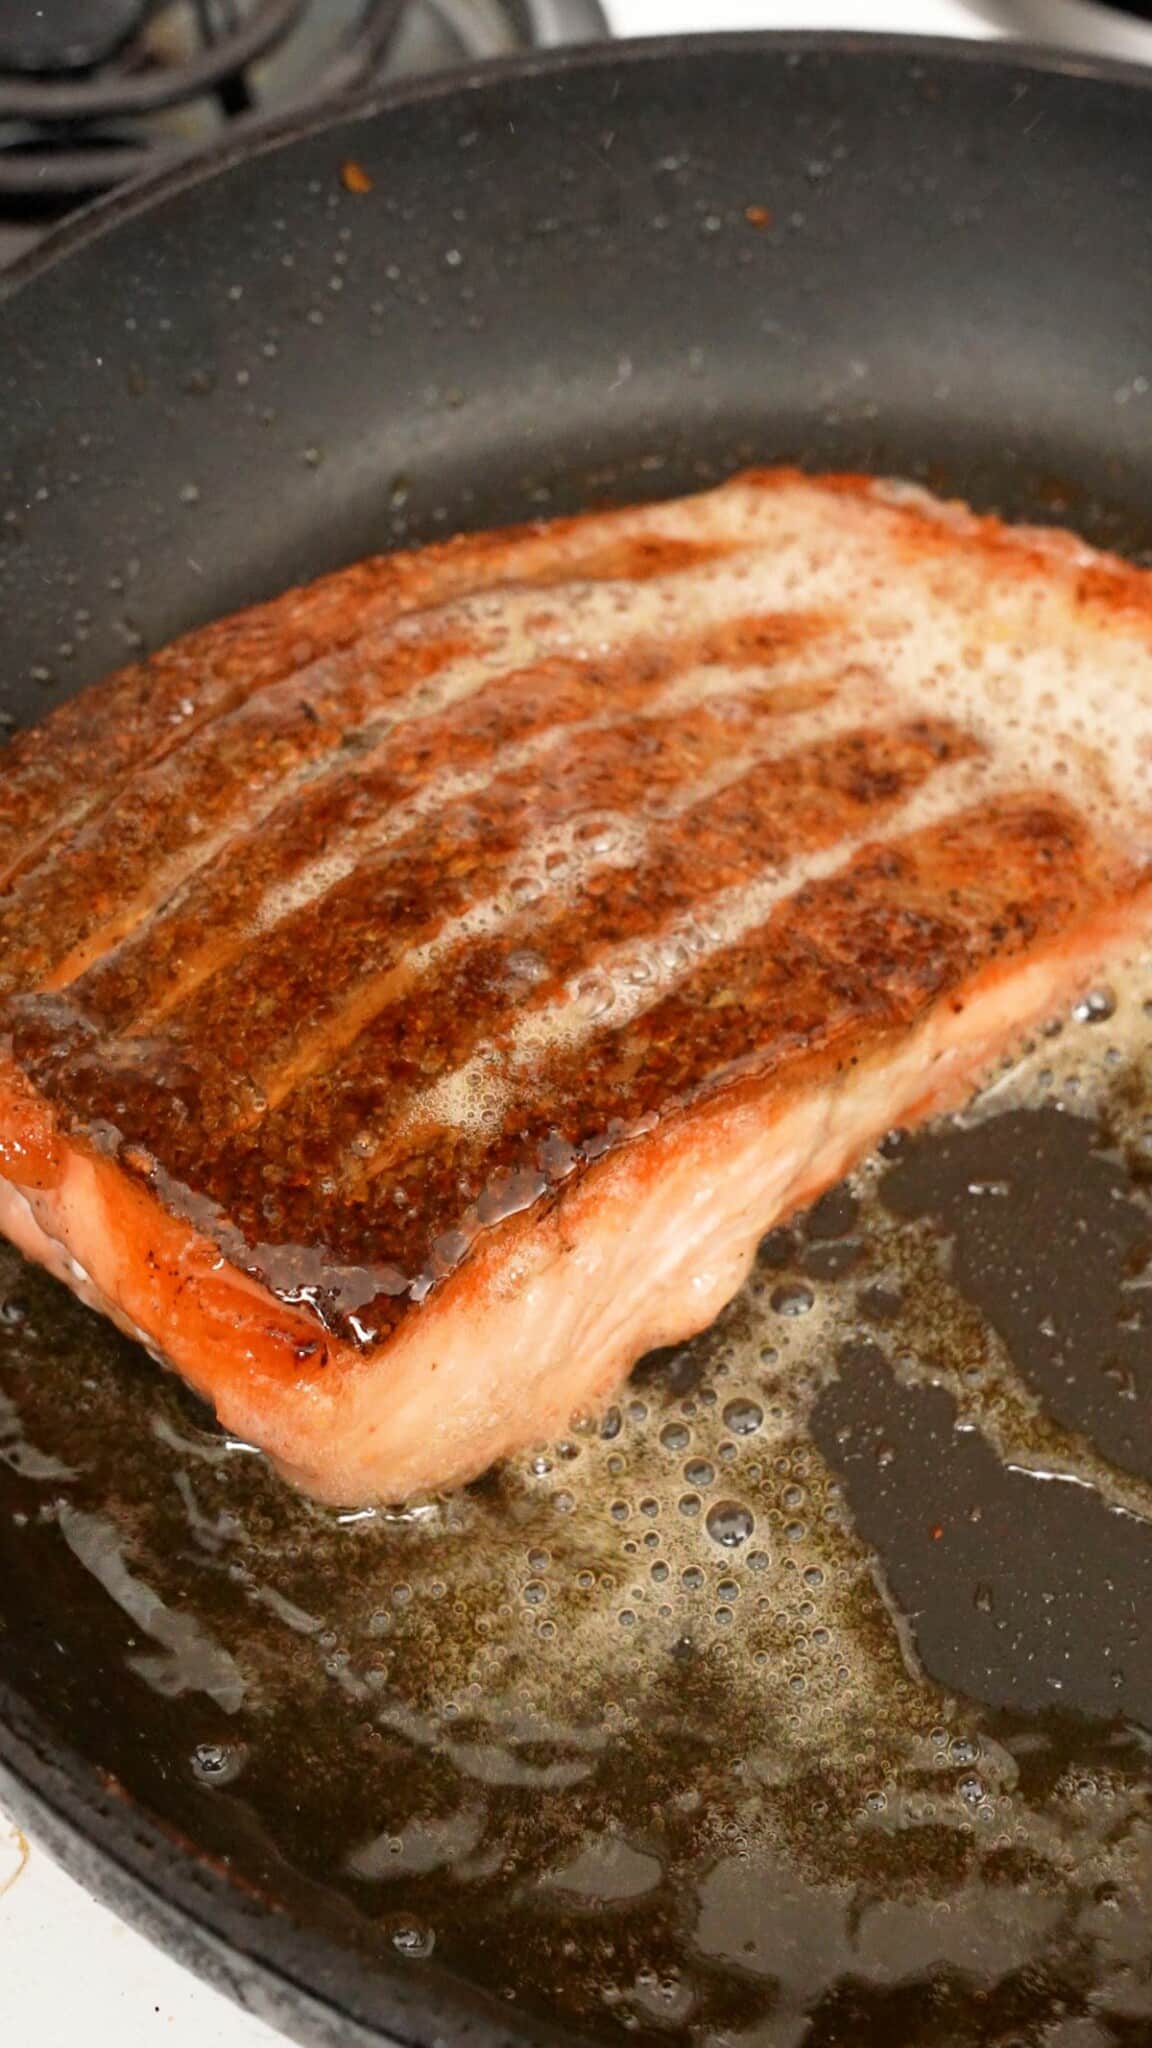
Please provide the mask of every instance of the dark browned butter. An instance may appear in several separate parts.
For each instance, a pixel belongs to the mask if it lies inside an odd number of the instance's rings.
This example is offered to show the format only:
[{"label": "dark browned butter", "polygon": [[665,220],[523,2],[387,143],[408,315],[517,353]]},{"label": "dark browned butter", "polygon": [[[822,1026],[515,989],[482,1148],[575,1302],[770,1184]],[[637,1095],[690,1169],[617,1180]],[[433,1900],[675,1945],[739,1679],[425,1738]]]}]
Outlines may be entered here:
[{"label": "dark browned butter", "polygon": [[443,1502],[343,1516],[291,1497],[252,1452],[207,1425],[181,1388],[12,1252],[0,1256],[0,1675],[152,1809],[252,1884],[399,1967],[445,1966],[567,2036],[746,2048],[1107,2048],[1152,2043],[1152,1023],[1146,962],[1083,1004],[959,1120],[887,1146],[844,1188],[765,1243],[749,1287],[705,1338],[644,1363],[609,1416]]}]

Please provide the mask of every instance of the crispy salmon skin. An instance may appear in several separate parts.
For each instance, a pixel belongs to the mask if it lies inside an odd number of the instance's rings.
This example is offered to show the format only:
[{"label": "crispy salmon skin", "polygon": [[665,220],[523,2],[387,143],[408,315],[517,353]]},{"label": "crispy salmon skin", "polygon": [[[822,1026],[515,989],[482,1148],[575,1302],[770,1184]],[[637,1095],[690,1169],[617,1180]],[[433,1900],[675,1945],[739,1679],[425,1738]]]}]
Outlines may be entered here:
[{"label": "crispy salmon skin", "polygon": [[992,1063],[1152,925],[1152,578],[1061,533],[1006,526],[903,485],[777,469],[684,501],[518,529],[369,561],[182,640],[76,698],[8,746],[0,772],[0,1229],[179,1372],[298,1485],[340,1504],[393,1500],[459,1482],[602,1403],[642,1351],[700,1330],[739,1286],[761,1233],[834,1180],[886,1130],[964,1101]]}]

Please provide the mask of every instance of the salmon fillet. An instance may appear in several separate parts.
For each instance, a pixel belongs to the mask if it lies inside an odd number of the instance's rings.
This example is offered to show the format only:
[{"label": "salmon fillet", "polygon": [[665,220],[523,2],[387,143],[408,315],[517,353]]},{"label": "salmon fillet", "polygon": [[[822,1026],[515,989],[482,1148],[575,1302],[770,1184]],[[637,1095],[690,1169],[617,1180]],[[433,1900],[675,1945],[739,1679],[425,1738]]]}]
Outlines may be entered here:
[{"label": "salmon fillet", "polygon": [[1152,926],[1152,578],[1059,533],[1003,526],[906,486],[777,470],[677,503],[518,529],[367,562],[192,635],[75,699],[7,747],[0,780],[0,1229],[179,1373],[299,1485],[332,1502],[362,1504],[452,1485],[597,1409],[642,1352],[703,1328],[738,1288],[762,1233],[842,1174],[885,1130],[960,1103],[1008,1048]]}]

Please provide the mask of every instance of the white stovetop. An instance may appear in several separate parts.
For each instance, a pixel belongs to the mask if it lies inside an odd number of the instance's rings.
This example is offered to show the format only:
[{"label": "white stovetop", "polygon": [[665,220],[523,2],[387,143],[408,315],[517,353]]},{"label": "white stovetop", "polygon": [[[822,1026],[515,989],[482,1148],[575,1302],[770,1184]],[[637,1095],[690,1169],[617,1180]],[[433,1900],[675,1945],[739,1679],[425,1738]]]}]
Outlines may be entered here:
[{"label": "white stovetop", "polygon": [[[0,1808],[0,2011],[4,2039],[41,2048],[141,2048],[152,2041],[170,2048],[283,2048],[282,2038],[200,1982],[120,1922],[63,1873],[40,1846],[22,1844]],[[780,0],[606,0],[615,29],[622,34],[648,34],[710,28],[830,28],[980,35],[990,32],[963,0]]]}]

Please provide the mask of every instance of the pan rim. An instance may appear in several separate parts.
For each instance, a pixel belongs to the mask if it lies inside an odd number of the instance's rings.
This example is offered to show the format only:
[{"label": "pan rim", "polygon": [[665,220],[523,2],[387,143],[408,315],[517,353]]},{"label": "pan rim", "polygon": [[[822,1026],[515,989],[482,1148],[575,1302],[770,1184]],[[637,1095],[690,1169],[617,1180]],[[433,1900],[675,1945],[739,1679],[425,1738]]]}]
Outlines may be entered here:
[{"label": "pan rim", "polygon": [[[309,1932],[316,1949],[341,1960],[344,1980],[321,1990],[292,1967],[291,1946],[299,1923],[267,1901],[253,1901],[243,1936],[227,1926],[241,1897],[237,1885],[188,1846],[175,1856],[172,1837],[148,1811],[125,1795],[125,1828],[117,1828],[106,1808],[117,1793],[90,1761],[62,1744],[54,1754],[18,1724],[27,1716],[17,1694],[0,1684],[0,1793],[9,1812],[29,1825],[80,1882],[183,1962],[231,1993],[244,2008],[280,2027],[307,2022],[309,2039],[367,2048],[420,2048],[461,2009],[453,2006],[445,1977],[422,1988],[405,2015],[399,2001],[384,2022],[365,2018],[347,1999],[348,1982],[359,1965],[328,1933]],[[511,81],[562,78],[606,68],[748,53],[936,63],[1010,74],[1051,75],[1152,93],[1152,67],[998,40],[800,31],[724,33],[632,39],[522,56],[329,102],[321,112],[295,113],[188,159],[85,209],[15,264],[0,282],[0,306],[106,236],[247,163],[339,127],[403,108],[477,96]],[[476,2030],[494,2048],[528,2039],[526,2032],[507,2033],[494,2018]],[[397,1981],[381,1970],[367,1971],[389,2005]],[[259,1997],[242,1997],[240,1983],[252,1984]]]},{"label": "pan rim", "polygon": [[[466,2010],[469,2036],[487,2048],[584,2047],[587,2037],[551,2027],[546,2038],[522,2012],[510,2032],[480,1987],[461,1980],[455,1997],[446,1971],[413,1984],[413,1996],[403,1999],[400,1978],[364,1961],[328,1932],[311,1928],[274,1901],[243,1892],[223,1865],[163,1825],[121,1785],[63,1742],[51,1757],[14,1725],[26,1712],[15,1694],[17,1716],[0,1688],[0,1792],[7,1815],[100,1904],[246,2012],[310,2048],[425,2048],[445,2041]],[[315,1976],[293,1964],[302,1936],[339,1978],[320,1988]],[[373,1988],[384,2013],[372,2017],[348,1995],[352,1981]],[[121,1801],[126,1828],[118,1830],[107,1809]],[[228,1924],[242,1906],[248,1915],[244,1932]]]},{"label": "pan rim", "polygon": [[752,53],[944,61],[994,70],[1061,76],[1152,94],[1152,67],[1127,60],[1087,57],[1083,52],[998,38],[932,37],[906,33],[802,30],[709,32],[609,40],[517,55],[329,100],[322,109],[297,110],[185,157],[80,209],[0,275],[0,306],[78,251],[98,242],[125,222],[145,216],[175,197],[206,184],[235,168],[351,121],[368,120],[388,112],[475,94],[515,79],[562,78],[606,66],[656,64],[677,57]]}]

